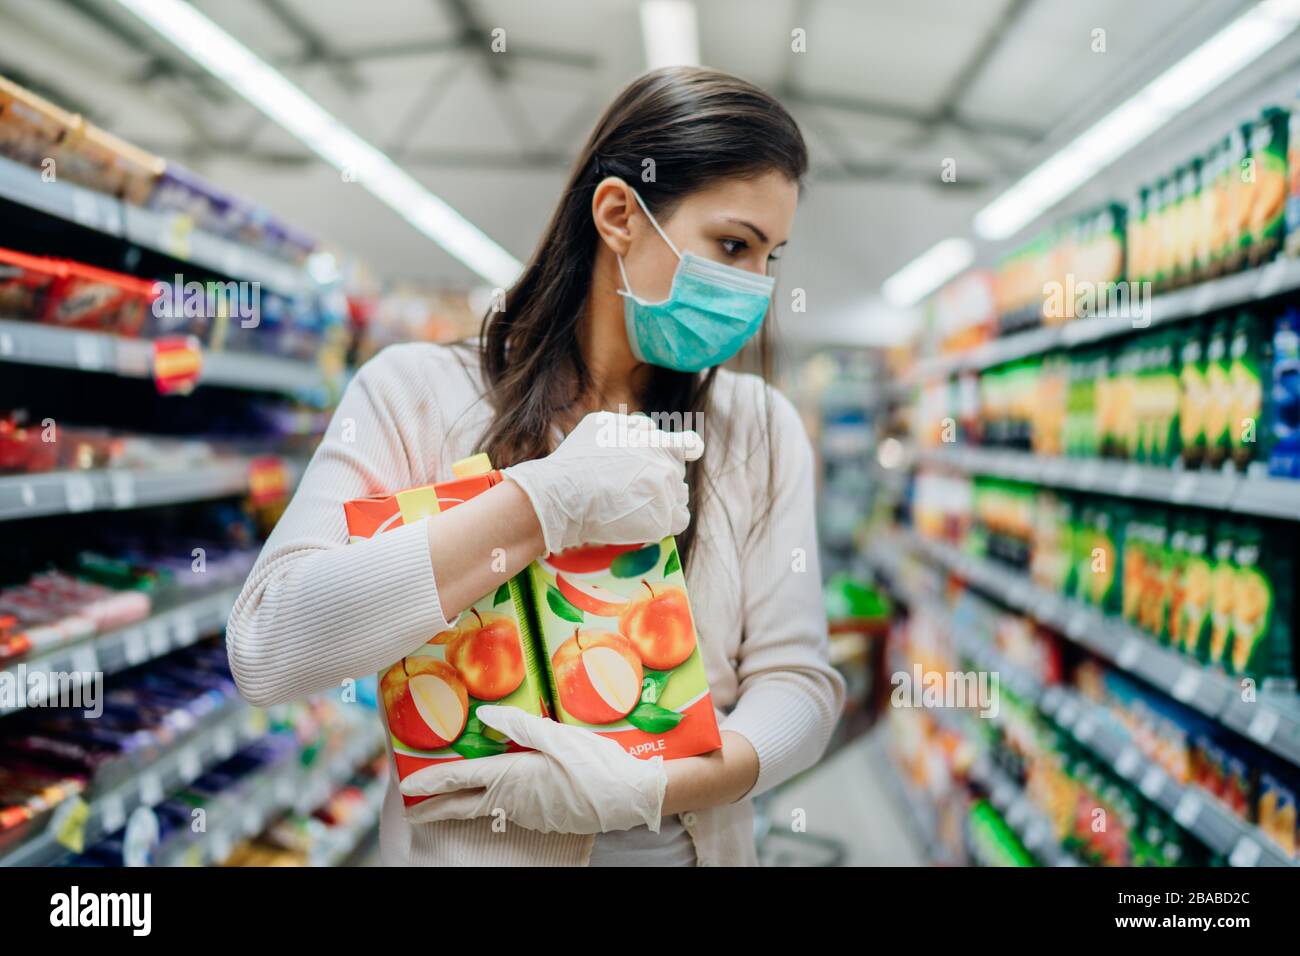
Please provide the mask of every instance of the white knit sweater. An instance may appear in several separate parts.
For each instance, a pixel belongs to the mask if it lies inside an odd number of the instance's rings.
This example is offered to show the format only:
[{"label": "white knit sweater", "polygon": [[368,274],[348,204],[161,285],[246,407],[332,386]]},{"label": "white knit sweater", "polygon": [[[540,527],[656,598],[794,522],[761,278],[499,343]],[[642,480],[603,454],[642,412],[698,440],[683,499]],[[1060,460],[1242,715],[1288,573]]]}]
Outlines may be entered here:
[{"label": "white knit sweater", "polygon": [[[285,514],[271,534],[234,607],[226,630],[230,662],[241,692],[258,706],[298,698],[379,671],[416,649],[447,624],[441,610],[423,525],[404,527],[349,546],[342,504],[352,498],[447,480],[452,462],[476,452],[490,416],[476,364],[464,351],[422,343],[389,347],[364,366],[352,381]],[[706,492],[691,507],[698,528],[686,578],[712,696],[722,728],[744,735],[757,751],[761,770],[751,798],[817,762],[842,708],[844,683],[828,662],[815,526],[813,455],[799,418],[789,401],[771,389],[773,468],[761,444],[765,385],[759,378],[719,370],[711,407],[697,428],[705,439]],[[381,855],[385,863],[403,865],[585,864],[594,838],[587,835],[543,834],[514,825],[493,833],[491,818],[418,826],[405,821],[395,783],[389,784],[381,825]],[[756,863],[749,797],[734,804],[681,814],[702,866]],[[769,480],[775,480],[773,510],[761,534],[750,535],[765,501]]]}]

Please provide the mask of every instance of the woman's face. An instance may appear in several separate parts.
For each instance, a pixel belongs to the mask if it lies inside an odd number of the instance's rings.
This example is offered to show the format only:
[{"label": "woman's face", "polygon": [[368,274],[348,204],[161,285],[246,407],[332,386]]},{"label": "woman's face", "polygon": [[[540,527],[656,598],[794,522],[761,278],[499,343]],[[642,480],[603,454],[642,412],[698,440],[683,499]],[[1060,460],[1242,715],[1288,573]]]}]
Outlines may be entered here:
[{"label": "woman's face", "polygon": [[[660,226],[678,250],[761,275],[769,275],[789,236],[798,202],[798,186],[781,173],[774,171],[751,178],[725,179],[684,197],[667,216],[658,217]],[[594,211],[600,233],[616,255],[622,255],[631,289],[638,297],[655,303],[668,297],[678,261],[672,249],[666,244],[629,192],[624,200],[613,194],[605,197],[610,207],[602,210],[602,198],[598,189]],[[624,229],[602,229],[601,212],[616,219],[622,216]]]}]

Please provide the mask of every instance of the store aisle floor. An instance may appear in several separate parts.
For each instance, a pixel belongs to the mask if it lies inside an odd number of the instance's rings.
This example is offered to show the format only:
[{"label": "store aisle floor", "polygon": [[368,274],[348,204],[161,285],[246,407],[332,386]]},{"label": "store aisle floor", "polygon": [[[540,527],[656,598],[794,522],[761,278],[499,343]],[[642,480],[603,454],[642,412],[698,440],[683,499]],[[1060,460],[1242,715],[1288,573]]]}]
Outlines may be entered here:
[{"label": "store aisle floor", "polygon": [[914,828],[899,800],[883,776],[889,769],[881,765],[871,734],[863,735],[778,793],[771,807],[773,830],[760,850],[764,865],[825,865],[829,851],[789,831],[796,810],[804,810],[808,834],[818,842],[835,841],[844,848],[843,866],[922,866],[928,864]]}]

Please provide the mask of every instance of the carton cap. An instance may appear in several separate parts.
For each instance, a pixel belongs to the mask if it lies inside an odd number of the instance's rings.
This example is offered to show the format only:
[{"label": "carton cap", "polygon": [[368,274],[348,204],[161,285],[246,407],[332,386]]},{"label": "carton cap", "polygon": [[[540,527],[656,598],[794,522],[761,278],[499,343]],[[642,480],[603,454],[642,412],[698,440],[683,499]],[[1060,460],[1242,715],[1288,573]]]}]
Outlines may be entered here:
[{"label": "carton cap", "polygon": [[452,468],[453,475],[457,478],[466,478],[490,473],[493,469],[489,456],[485,453],[479,453],[453,463]]}]

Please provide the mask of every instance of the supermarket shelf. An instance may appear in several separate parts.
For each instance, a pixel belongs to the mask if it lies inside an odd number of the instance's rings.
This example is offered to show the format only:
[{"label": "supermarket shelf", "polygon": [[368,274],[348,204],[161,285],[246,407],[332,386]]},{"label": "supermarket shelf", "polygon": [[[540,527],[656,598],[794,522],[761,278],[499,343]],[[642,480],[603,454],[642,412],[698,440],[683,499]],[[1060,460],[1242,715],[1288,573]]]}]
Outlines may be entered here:
[{"label": "supermarket shelf", "polygon": [[971,769],[971,779],[988,791],[990,801],[1028,850],[1047,867],[1073,867],[1082,865],[1076,857],[1063,848],[1053,835],[1051,826],[1046,817],[1029,799],[1022,789],[1001,771],[986,761],[978,761]]},{"label": "supermarket shelf", "polygon": [[880,770],[878,774],[904,816],[910,823],[913,835],[923,848],[930,865],[947,865],[952,863],[951,855],[939,839],[938,819],[934,804],[925,796],[906,783],[906,775],[890,753],[883,734],[874,734],[868,739],[867,746],[870,758]]},{"label": "supermarket shelf", "polygon": [[[106,333],[62,328],[13,319],[0,319],[0,361],[112,374],[129,378],[152,379],[154,366],[153,343],[147,339],[130,339]],[[292,395],[318,391],[334,384],[319,367],[306,361],[256,354],[204,352],[198,384],[261,391],[273,391]]]},{"label": "supermarket shelf", "polygon": [[322,846],[316,858],[312,860],[313,864],[328,867],[342,867],[353,855],[374,830],[378,823],[387,786],[386,780],[378,779],[363,788],[363,807],[357,812],[357,816],[336,833],[331,832],[329,842]]},{"label": "supermarket shelf", "polygon": [[[247,492],[253,457],[229,456],[198,466],[175,469],[109,469],[36,473],[0,477],[0,522],[53,515],[139,508],[218,498]],[[295,462],[284,460],[291,487],[301,469]]]},{"label": "supermarket shelf", "polygon": [[1124,729],[1112,720],[1101,707],[1064,688],[1052,687],[1045,690],[1039,701],[1040,709],[1110,766],[1115,773],[1135,784],[1142,794],[1170,814],[1178,825],[1195,836],[1213,850],[1226,856],[1232,866],[1294,867],[1300,865],[1291,860],[1253,825],[1239,818],[1198,786],[1180,784],[1139,752]]},{"label": "supermarket shelf", "polygon": [[1149,316],[1100,317],[1076,320],[1061,326],[1043,327],[993,340],[967,352],[922,361],[895,389],[895,395],[904,394],[919,382],[942,378],[961,371],[974,371],[1059,348],[1069,348],[1200,316],[1215,311],[1274,296],[1300,288],[1300,260],[1281,258],[1258,268],[1151,297]]},{"label": "supermarket shelf", "polygon": [[1094,459],[1074,459],[981,448],[956,448],[949,450],[928,450],[918,453],[917,460],[923,464],[957,469],[968,474],[986,475],[1067,489],[1180,505],[1188,505],[1266,517],[1300,520],[1300,481],[1224,473],[1189,471]]},{"label": "supermarket shelf", "polygon": [[[154,806],[201,775],[205,770],[230,757],[242,746],[262,736],[267,728],[267,713],[237,700],[229,703],[175,743],[157,759],[124,782],[102,794],[94,794],[87,805],[88,813],[80,830],[84,846],[88,847],[124,825],[132,811],[141,806]],[[61,825],[60,809],[56,810],[49,823],[41,833],[0,857],[0,866],[37,866],[50,865],[65,857],[69,851],[57,838]]]},{"label": "supermarket shelf", "polygon": [[[309,765],[302,764],[300,752],[259,774],[240,790],[238,806],[208,813],[209,831],[199,834],[186,834],[193,838],[166,845],[155,865],[211,865],[224,863],[241,840],[261,833],[279,817],[290,811],[306,814],[323,805],[332,793],[347,782],[361,765],[375,756],[383,746],[382,725],[368,712],[361,712],[345,746],[339,751]],[[346,847],[331,845],[318,850],[317,865],[329,865],[337,852],[347,853]]]},{"label": "supermarket shelf", "polygon": [[[12,686],[28,687],[33,675],[41,672],[69,678],[75,684],[82,674],[108,675],[162,656],[222,630],[229,612],[239,593],[239,587],[233,587],[211,593],[161,611],[144,620],[93,637],[84,641],[53,649],[0,670],[0,682],[13,681]],[[24,709],[16,703],[11,706],[0,704],[0,716]],[[40,701],[28,700],[29,705]]]},{"label": "supermarket shelf", "polygon": [[868,552],[869,561],[889,573],[890,563],[896,562],[900,547],[922,555],[1010,607],[1031,616],[1127,672],[1138,677],[1186,705],[1219,722],[1294,765],[1300,766],[1300,709],[1291,695],[1279,700],[1262,693],[1253,704],[1242,701],[1232,678],[1157,644],[1150,637],[1125,622],[1104,616],[1089,605],[1059,596],[1033,584],[1027,577],[990,562],[963,555],[951,546],[923,540],[910,533],[887,546],[877,546]]},{"label": "supermarket shelf", "polygon": [[67,182],[45,182],[41,172],[0,156],[0,197],[96,231],[186,262],[208,271],[235,279],[258,281],[286,294],[300,294],[310,289],[310,280],[301,268],[246,246],[194,229],[189,217],[175,213],[163,213],[124,203],[113,197]]}]

